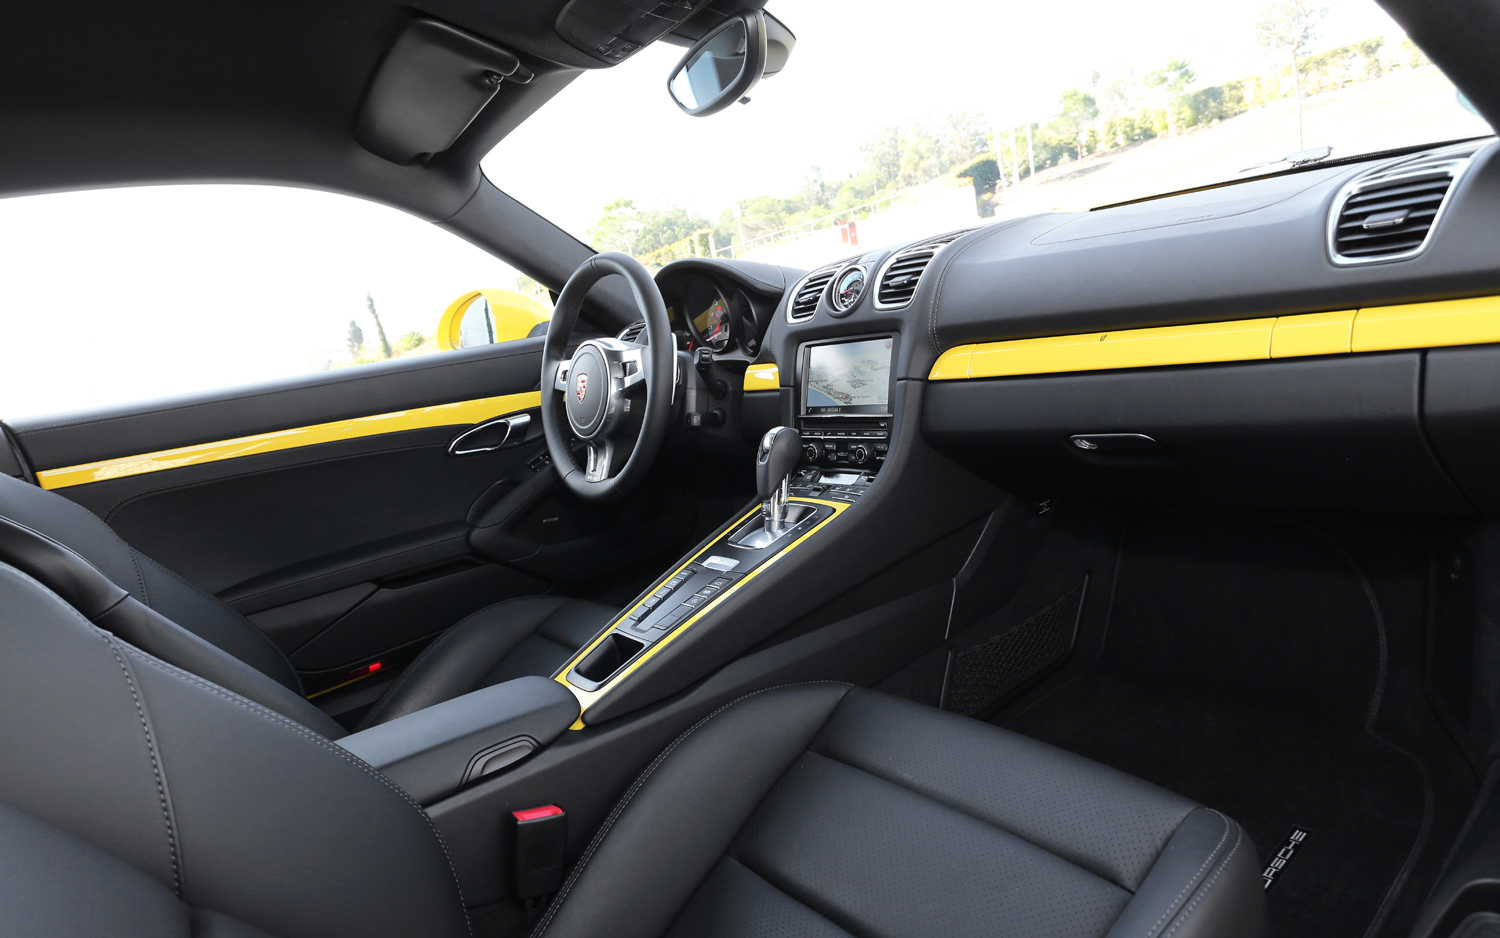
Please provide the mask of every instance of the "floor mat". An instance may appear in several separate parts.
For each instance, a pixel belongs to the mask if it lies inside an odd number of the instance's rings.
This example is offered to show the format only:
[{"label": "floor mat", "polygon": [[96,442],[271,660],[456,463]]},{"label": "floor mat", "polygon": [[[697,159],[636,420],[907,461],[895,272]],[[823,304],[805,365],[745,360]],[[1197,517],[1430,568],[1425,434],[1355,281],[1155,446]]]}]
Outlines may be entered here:
[{"label": "floor mat", "polygon": [[1274,855],[1296,826],[1309,833],[1267,894],[1274,936],[1362,936],[1370,926],[1423,830],[1429,795],[1421,769],[1411,756],[1367,731],[1373,704],[1382,690],[1385,664],[1382,625],[1355,570],[1332,544],[1307,527],[1276,522],[1211,516],[1167,516],[1133,522],[1126,538],[1106,629],[1088,666],[1001,713],[994,722],[1134,774],[1229,814],[1247,828],[1264,862]]}]

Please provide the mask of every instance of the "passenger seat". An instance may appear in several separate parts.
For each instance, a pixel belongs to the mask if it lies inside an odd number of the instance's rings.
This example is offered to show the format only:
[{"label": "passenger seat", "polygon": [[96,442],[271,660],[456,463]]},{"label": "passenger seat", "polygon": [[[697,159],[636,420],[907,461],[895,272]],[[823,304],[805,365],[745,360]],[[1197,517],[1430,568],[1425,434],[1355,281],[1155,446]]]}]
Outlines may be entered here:
[{"label": "passenger seat", "polygon": [[[1230,818],[1128,775],[995,727],[845,684],[821,682],[775,688],[741,699],[701,721],[659,755],[616,807],[541,920],[535,938],[702,938],[1004,935],[1261,938],[1267,929],[1254,846]],[[329,738],[202,678],[166,664],[95,626],[29,576],[0,563],[0,679],[6,715],[0,727],[0,896],[5,934],[180,938],[398,938],[470,934],[463,899],[443,841],[421,807],[388,779]]]}]

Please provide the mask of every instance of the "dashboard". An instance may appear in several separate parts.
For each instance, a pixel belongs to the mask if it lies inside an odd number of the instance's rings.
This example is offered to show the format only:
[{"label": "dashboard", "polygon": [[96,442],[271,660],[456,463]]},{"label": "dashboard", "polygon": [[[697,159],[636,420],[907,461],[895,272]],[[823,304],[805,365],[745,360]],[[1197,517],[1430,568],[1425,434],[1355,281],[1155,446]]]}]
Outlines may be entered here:
[{"label": "dashboard", "polygon": [[[1055,213],[997,221],[836,260],[812,271],[706,258],[675,262],[658,275],[683,343],[775,379],[743,397],[769,400],[741,428],[747,438],[766,425],[881,412],[919,429],[924,443],[1006,490],[1043,499],[1059,493],[1136,500],[1306,508],[1464,513],[1500,504],[1488,481],[1500,470],[1500,274],[1492,239],[1500,213],[1500,160],[1491,138],[1416,152],[1294,172],[1087,213]],[[870,379],[808,350],[876,337],[889,344],[889,400],[864,399]],[[1400,226],[1362,227],[1363,214],[1404,199]]]}]

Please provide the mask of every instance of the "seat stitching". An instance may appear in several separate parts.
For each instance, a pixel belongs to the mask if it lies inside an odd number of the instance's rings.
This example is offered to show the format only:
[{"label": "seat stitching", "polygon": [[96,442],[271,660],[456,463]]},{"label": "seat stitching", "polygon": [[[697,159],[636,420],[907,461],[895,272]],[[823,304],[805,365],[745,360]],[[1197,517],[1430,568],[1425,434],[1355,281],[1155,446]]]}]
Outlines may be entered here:
[{"label": "seat stitching", "polygon": [[101,630],[100,634],[104,637],[120,667],[132,697],[142,728],[151,763],[166,831],[172,866],[174,892],[179,899],[183,899],[181,868],[177,837],[168,799],[161,765],[142,701],[124,658],[120,653],[118,641],[111,635]]},{"label": "seat stitching", "polygon": [[729,708],[751,697],[776,689],[825,683],[841,685],[845,682],[824,680],[778,685],[745,694],[724,704],[700,720],[683,733],[661,752],[635,781],[611,812],[568,877],[563,886],[532,933],[530,938],[541,938],[600,844],[638,791],[660,765],[677,747],[708,722]]},{"label": "seat stitching", "polygon": [[1170,938],[1188,919],[1199,902],[1208,895],[1218,878],[1228,866],[1231,859],[1244,839],[1244,834],[1242,829],[1237,832],[1235,843],[1203,888],[1194,898],[1178,919],[1162,938]]},{"label": "seat stitching", "polygon": [[1231,830],[1231,825],[1227,817],[1216,810],[1212,811],[1225,823],[1224,830],[1219,841],[1210,852],[1198,869],[1182,888],[1179,893],[1163,912],[1159,918],[1146,933],[1147,937],[1155,935],[1179,906],[1183,899],[1197,884],[1205,871],[1218,855],[1228,837]]},{"label": "seat stitching", "polygon": [[262,630],[245,616],[205,590],[150,557],[131,548],[132,559],[140,558],[178,581],[195,592],[231,613],[269,645],[280,660],[284,663],[291,674],[295,685],[294,689],[300,697],[304,691],[300,677],[281,648]]},{"label": "seat stitching", "polygon": [[472,926],[468,924],[467,906],[463,899],[461,886],[446,842],[426,811],[404,790],[358,756],[321,735],[255,702],[173,666],[129,645],[124,645],[128,653],[159,670],[207,690],[248,711],[285,728],[340,757],[384,785],[399,796],[414,809],[425,822],[439,843],[452,877],[469,934],[473,935]]},{"label": "seat stitching", "polygon": [[771,889],[781,894],[834,927],[855,937],[859,934],[855,929],[842,925],[831,916],[820,911],[775,883],[762,873],[740,858],[732,855],[727,855],[723,858],[729,860],[740,866]]},{"label": "seat stitching", "polygon": [[1091,876],[1134,896],[1133,892],[1126,887],[1071,860],[1013,830],[972,813],[961,806],[941,799],[902,784],[894,780],[820,751],[809,748],[809,752],[896,787],[976,821],[1048,854]]}]

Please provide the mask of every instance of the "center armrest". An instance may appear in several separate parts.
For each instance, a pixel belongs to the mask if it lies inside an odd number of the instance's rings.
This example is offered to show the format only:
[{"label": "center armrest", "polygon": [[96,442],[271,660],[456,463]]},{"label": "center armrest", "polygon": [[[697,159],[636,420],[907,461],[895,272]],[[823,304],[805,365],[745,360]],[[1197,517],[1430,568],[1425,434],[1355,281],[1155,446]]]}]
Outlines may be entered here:
[{"label": "center armrest", "polygon": [[577,696],[563,684],[543,677],[528,676],[472,692],[343,738],[336,742],[385,774],[423,805],[428,805],[470,783],[504,769],[555,739],[577,719],[580,709]]}]

